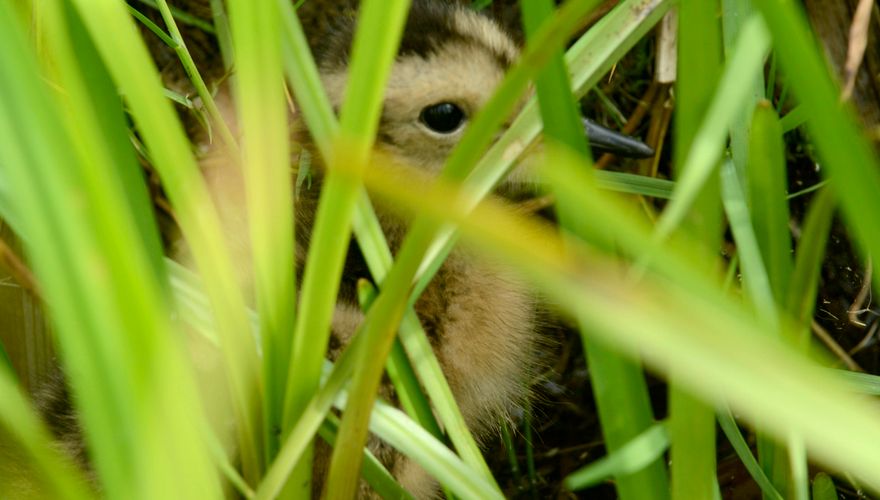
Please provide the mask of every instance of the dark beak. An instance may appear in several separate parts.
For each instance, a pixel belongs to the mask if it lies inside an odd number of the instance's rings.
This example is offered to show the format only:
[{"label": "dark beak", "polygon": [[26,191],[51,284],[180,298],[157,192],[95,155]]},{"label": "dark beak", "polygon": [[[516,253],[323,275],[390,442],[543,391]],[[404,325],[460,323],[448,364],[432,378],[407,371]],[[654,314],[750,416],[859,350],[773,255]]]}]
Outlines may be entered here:
[{"label": "dark beak", "polygon": [[611,153],[619,156],[633,158],[648,158],[654,155],[654,150],[639,140],[608,129],[586,118],[582,118],[585,132],[588,138],[593,155],[597,156],[602,153]]}]

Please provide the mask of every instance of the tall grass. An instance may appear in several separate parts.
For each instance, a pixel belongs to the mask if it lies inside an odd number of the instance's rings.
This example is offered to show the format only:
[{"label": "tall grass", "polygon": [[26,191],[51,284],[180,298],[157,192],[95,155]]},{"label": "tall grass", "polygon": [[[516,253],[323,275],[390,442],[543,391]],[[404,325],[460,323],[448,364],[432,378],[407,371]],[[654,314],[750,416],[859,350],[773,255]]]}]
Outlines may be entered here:
[{"label": "tall grass", "polygon": [[[255,311],[247,310],[221,223],[186,139],[124,2],[116,0],[0,1],[0,213],[23,242],[49,315],[94,466],[93,483],[56,449],[9,371],[0,368],[1,487],[31,484],[31,494],[63,498],[216,498],[230,486],[247,499],[309,496],[313,439],[336,441],[326,495],[351,498],[361,476],[386,497],[406,495],[363,445],[370,431],[413,459],[441,482],[447,494],[469,499],[504,496],[462,418],[412,305],[454,244],[466,244],[506,265],[577,323],[584,340],[609,455],[566,478],[565,486],[576,490],[612,477],[621,498],[705,498],[719,494],[715,465],[715,417],[767,498],[809,497],[807,459],[880,493],[880,420],[875,403],[858,393],[875,393],[876,377],[847,378],[810,356],[808,330],[829,223],[837,200],[862,255],[880,263],[880,240],[871,222],[880,216],[880,162],[839,97],[802,13],[790,1],[625,0],[562,52],[598,1],[570,0],[557,8],[549,0],[523,3],[528,39],[522,56],[469,128],[438,179],[390,169],[370,156],[386,83],[409,3],[364,0],[352,54],[350,90],[337,118],[329,106],[291,2],[213,2],[213,27],[232,73],[238,137],[232,134],[198,76],[174,22],[189,22],[160,0],[166,32],[220,132],[217,137],[244,172],[254,283]],[[674,183],[593,170],[587,144],[579,133],[575,102],[674,6],[680,13]],[[284,76],[328,169],[300,287],[294,277],[293,191]],[[782,136],[787,124],[805,123],[828,172],[828,186],[815,195],[794,255],[789,231]],[[357,237],[379,291],[364,300],[366,319],[358,335],[333,365],[325,359],[331,318],[350,233]],[[545,146],[539,175],[556,197],[561,230],[516,213],[489,194],[544,129]],[[195,260],[190,271],[166,260],[130,132],[142,140]],[[797,118],[783,117],[759,98],[762,72],[771,47],[799,105]],[[364,189],[417,217],[403,246],[393,260]],[[204,389],[185,347],[204,342],[221,368],[220,397]],[[670,420],[658,423],[648,400],[642,366],[670,382]],[[743,294],[730,293],[718,250],[726,223],[737,246]],[[611,190],[670,199],[654,226],[623,196]],[[404,412],[375,399],[376,389],[387,368],[401,397]],[[750,450],[733,415],[759,434],[758,457]],[[529,100],[516,120],[499,134],[502,123],[525,95]],[[233,446],[216,422],[236,421]],[[824,474],[812,486],[816,499],[829,494]]]}]

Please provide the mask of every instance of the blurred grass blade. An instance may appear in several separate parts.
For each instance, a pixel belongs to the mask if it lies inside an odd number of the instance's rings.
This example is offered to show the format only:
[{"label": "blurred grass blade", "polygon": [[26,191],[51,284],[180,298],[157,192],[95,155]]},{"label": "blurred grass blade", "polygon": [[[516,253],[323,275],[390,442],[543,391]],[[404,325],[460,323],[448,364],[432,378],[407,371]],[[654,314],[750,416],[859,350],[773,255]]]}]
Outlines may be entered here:
[{"label": "blurred grass blade", "polygon": [[205,282],[216,318],[238,424],[238,438],[245,478],[251,481],[256,479],[260,468],[260,425],[256,416],[262,395],[256,348],[245,313],[242,295],[236,284],[230,258],[212,202],[192,156],[181,126],[169,104],[162,95],[158,76],[123,4],[107,1],[73,0],[109,71],[125,98],[132,116],[149,150],[153,165],[163,182],[164,189],[176,211],[175,215]]},{"label": "blurred grass blade", "polygon": [[835,374],[843,379],[852,385],[854,390],[866,395],[876,396],[880,396],[880,376],[862,373],[840,370],[835,370]]},{"label": "blurred grass blade", "polygon": [[[108,495],[154,498],[170,495],[220,494],[219,483],[197,429],[204,424],[190,375],[184,366],[180,341],[172,325],[161,283],[150,267],[157,257],[150,257],[134,215],[124,196],[116,166],[83,157],[84,149],[102,159],[113,155],[102,149],[100,122],[89,116],[79,117],[76,142],[58,118],[88,99],[81,67],[66,50],[87,41],[75,12],[67,5],[46,6],[42,13],[51,42],[47,49],[58,69],[57,77],[67,92],[58,96],[50,94],[7,4],[0,4],[0,57],[11,64],[0,77],[0,164],[10,185],[15,187],[12,201],[28,232],[28,253],[58,329],[58,339],[71,382],[99,478]],[[89,51],[78,55],[89,60]],[[120,5],[121,16],[128,16]]]},{"label": "blurred grass blade", "polygon": [[434,477],[438,479],[443,486],[462,498],[500,499],[504,498],[500,491],[480,474],[463,463],[455,454],[434,438],[430,434],[400,411],[382,402],[377,402],[370,424],[370,430],[394,447],[415,461]]},{"label": "blurred grass blade", "polygon": [[567,476],[564,481],[565,487],[570,490],[575,491],[595,485],[612,477],[618,477],[630,475],[645,468],[662,457],[669,446],[669,435],[665,423],[657,423],[617,450]]},{"label": "blurred grass blade", "polygon": [[627,194],[634,194],[662,199],[667,199],[671,198],[674,187],[674,182],[668,180],[651,177],[620,172],[616,172],[600,170],[594,172],[597,186],[601,188]]},{"label": "blurred grass blade", "polygon": [[[363,357],[353,381],[352,397],[340,429],[340,439],[355,444],[363,443],[366,438],[366,422],[381,375],[384,360],[391,348],[397,324],[405,312],[406,298],[426,252],[439,228],[435,223],[417,220],[410,230],[399,252],[397,261],[383,284],[382,292],[368,315],[367,326],[363,333],[373,348],[373,357]],[[554,15],[553,19],[542,27],[517,64],[512,67],[493,95],[470,124],[446,162],[439,176],[446,179],[463,180],[478,157],[492,141],[496,130],[513,110],[536,69],[535,64],[564,43],[566,37],[577,28],[577,23],[594,5],[593,0],[568,2]],[[360,456],[353,453],[346,456],[335,455],[329,482],[331,487],[336,484],[335,477],[343,475],[345,470],[357,464]],[[353,485],[349,483],[338,491],[348,493]],[[369,324],[371,314],[375,323]]]},{"label": "blurred grass blade", "polygon": [[[453,202],[457,197],[446,183],[425,184],[412,174],[394,170],[392,174],[374,164],[366,178],[371,189],[390,200],[435,219],[458,223],[464,235],[477,247],[510,265],[567,311],[580,315],[591,323],[594,335],[630,354],[641,354],[651,367],[664,373],[675,372],[686,389],[714,404],[728,403],[752,422],[758,421],[781,439],[793,434],[801,435],[815,460],[848,471],[872,488],[880,488],[874,464],[880,462],[880,452],[874,444],[880,437],[880,428],[876,427],[877,411],[871,402],[847,392],[846,386],[794,353],[791,349],[770,339],[771,334],[735,301],[712,287],[679,286],[667,280],[646,276],[636,285],[619,278],[618,263],[583,250],[568,252],[549,229],[513,216],[493,204],[484,204],[471,215]],[[568,175],[582,167],[576,162],[560,167]],[[706,286],[713,281],[703,276]],[[614,221],[617,227],[625,221]]]},{"label": "blurred grass blade", "polygon": [[277,451],[279,435],[273,430],[281,427],[283,401],[295,314],[293,184],[290,169],[290,154],[286,99],[282,72],[278,6],[273,2],[253,3],[239,0],[229,2],[234,51],[237,55],[235,90],[235,99],[242,144],[241,165],[244,175],[248,222],[253,261],[254,286],[263,348],[263,373],[265,392],[263,407],[265,462],[269,461]]},{"label": "blurred grass blade", "polygon": [[[408,359],[402,343],[398,339],[392,348],[388,361],[386,369],[388,375],[394,385],[401,406],[412,418],[418,422],[436,438],[443,440],[443,433],[433,417],[431,407],[422,394],[418,378]],[[367,279],[358,279],[358,299],[361,309],[366,313],[378,294],[376,289]]]},{"label": "blurred grass blade", "polygon": [[[676,100],[673,177],[676,181],[676,191],[661,216],[656,232],[661,231],[662,217],[672,210],[688,178],[702,176],[703,182],[691,185],[690,200],[681,212],[681,229],[676,233],[687,236],[697,248],[700,258],[690,265],[709,276],[719,272],[716,254],[722,238],[722,215],[717,170],[718,156],[705,158],[704,164],[689,162],[690,154],[701,139],[700,135],[711,113],[711,103],[722,96],[713,94],[720,85],[722,66],[722,37],[719,0],[681,0],[677,13],[677,53],[675,91]],[[670,471],[671,497],[676,500],[688,500],[692,498],[709,498],[718,491],[716,468],[716,430],[713,407],[700,399],[683,384],[678,373],[672,372],[669,391]],[[727,120],[716,132],[727,131]],[[719,152],[723,144],[711,145]]]},{"label": "blurred grass blade", "polygon": [[[639,364],[590,339],[585,325],[581,324],[583,343],[591,374],[590,378],[608,452],[613,453],[625,447],[628,442],[654,422],[647,387]],[[548,162],[552,169],[554,148],[567,148],[589,162],[589,147],[576,106],[561,49],[550,61],[536,79],[537,91],[548,150]],[[616,476],[616,487],[621,499],[645,498],[651,495],[661,499],[669,488],[664,465],[660,459]],[[555,5],[549,0],[533,0],[522,5],[526,32],[531,40],[541,23],[551,16]],[[557,191],[557,210],[562,228],[571,230],[570,220],[585,212],[579,202]],[[574,232],[576,236],[611,251],[614,243],[582,232]]]}]

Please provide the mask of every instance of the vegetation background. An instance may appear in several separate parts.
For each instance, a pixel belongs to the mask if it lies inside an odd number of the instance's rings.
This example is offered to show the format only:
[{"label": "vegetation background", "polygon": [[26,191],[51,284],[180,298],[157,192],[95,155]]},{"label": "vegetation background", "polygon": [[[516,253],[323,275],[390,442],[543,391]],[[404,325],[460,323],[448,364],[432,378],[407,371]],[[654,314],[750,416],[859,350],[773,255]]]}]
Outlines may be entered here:
[{"label": "vegetation background", "polygon": [[[880,419],[873,395],[878,395],[876,327],[868,297],[880,246],[880,173],[878,169],[876,4],[815,2],[724,0],[569,0],[558,7],[548,0],[521,3],[528,41],[522,58],[472,125],[436,183],[390,176],[368,156],[384,85],[408,2],[364,0],[350,67],[360,85],[336,117],[328,106],[291,2],[213,1],[214,21],[204,26],[234,58],[242,137],[215,129],[216,140],[248,144],[242,159],[249,191],[257,311],[246,310],[220,226],[171,101],[212,117],[210,88],[198,85],[201,100],[164,91],[137,31],[137,10],[158,9],[166,23],[158,28],[186,66],[192,64],[175,23],[194,22],[162,1],[126,3],[112,0],[0,1],[0,14],[0,215],[5,223],[0,253],[11,278],[0,287],[2,335],[0,493],[14,497],[91,498],[96,484],[110,498],[296,497],[309,494],[296,478],[309,478],[308,448],[314,437],[362,444],[367,428],[419,462],[440,481],[447,495],[469,498],[603,492],[623,498],[699,498],[759,494],[768,498],[829,498],[880,493]],[[575,324],[580,338],[564,337],[538,407],[504,433],[505,458],[486,461],[464,425],[435,362],[412,363],[431,353],[408,304],[412,280],[430,280],[430,269],[457,239],[510,265]],[[319,148],[331,161],[322,202],[343,208],[316,223],[317,252],[337,256],[348,242],[339,232],[351,224],[382,291],[364,300],[370,311],[362,335],[332,367],[324,361],[325,345],[302,334],[328,314],[336,290],[303,284],[296,309],[292,241],[292,208],[283,80],[285,76]],[[55,447],[25,397],[53,364],[55,346],[77,400],[96,476],[87,479]],[[547,153],[543,182],[562,232],[538,218],[515,214],[487,195],[512,165],[505,148],[534,141],[542,130]],[[661,154],[627,173],[597,169],[578,130],[576,104],[589,94],[585,107],[632,131],[642,131]],[[334,455],[328,497],[349,497],[362,474],[383,496],[406,496],[377,461],[356,446],[344,446]],[[200,271],[198,276],[166,259],[142,162],[156,174]],[[361,188],[420,214],[407,245],[393,262]],[[216,346],[230,393],[206,396],[184,351],[187,341]],[[399,392],[409,398],[403,412],[373,399],[389,350]],[[241,457],[234,461],[223,453],[213,405],[226,408],[240,425],[233,439]],[[538,95],[496,143],[495,130],[534,80]],[[861,335],[817,341],[822,323]],[[731,468],[754,488],[721,490]],[[838,69],[828,64],[805,14],[809,12]],[[516,4],[474,2],[506,16]],[[308,272],[326,276],[338,264],[329,259]],[[562,434],[557,450],[536,445]],[[553,408],[558,392],[571,414]],[[562,432],[549,429],[563,415]],[[329,410],[344,405],[341,420]]]}]

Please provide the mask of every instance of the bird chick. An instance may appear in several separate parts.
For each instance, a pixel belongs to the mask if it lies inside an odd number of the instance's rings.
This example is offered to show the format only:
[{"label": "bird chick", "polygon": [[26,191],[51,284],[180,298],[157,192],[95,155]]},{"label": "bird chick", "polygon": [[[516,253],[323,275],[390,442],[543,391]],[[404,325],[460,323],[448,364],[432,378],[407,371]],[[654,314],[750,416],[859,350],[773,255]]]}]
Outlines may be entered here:
[{"label": "bird chick", "polygon": [[[437,173],[477,112],[482,108],[520,53],[514,38],[497,22],[455,1],[413,0],[396,60],[392,66],[374,148],[397,163]],[[453,251],[414,306],[469,428],[479,441],[483,441],[527,398],[530,384],[537,372],[542,340],[536,329],[538,302],[527,286],[489,260],[478,258],[462,248]],[[298,10],[330,102],[337,111],[341,107],[348,78],[348,61],[356,24],[357,0],[308,0]],[[236,162],[229,159],[223,146],[211,142],[206,132],[190,126],[192,140],[201,152],[201,166],[221,215],[234,257],[246,268],[251,256],[246,224],[243,182]],[[358,246],[352,242],[347,257],[334,316],[328,355],[333,359],[344,349],[364,319],[356,300],[356,280],[370,276]],[[322,161],[299,115],[291,113],[292,137],[313,158],[313,184],[299,191],[296,198],[296,261],[300,272],[307,253],[323,175]],[[437,495],[437,483],[415,463],[374,439],[369,446],[401,484],[420,499]],[[379,201],[375,209],[392,251],[398,251],[408,227],[407,222]],[[204,74],[219,77],[223,72],[216,46],[205,41],[203,34],[198,37],[198,63]],[[637,156],[651,153],[642,143],[611,133],[611,141],[597,146]],[[234,108],[228,84],[220,84],[216,100],[232,130],[236,130]],[[320,493],[330,453],[328,446],[319,444],[315,460],[314,493]],[[190,12],[209,13],[208,0],[182,0],[172,3]],[[185,81],[182,71],[166,63],[165,80],[178,86]],[[158,62],[168,61],[167,48],[155,43],[149,43]],[[243,290],[251,290],[251,275],[244,271],[239,278]],[[394,401],[393,387],[383,386],[382,395]],[[185,249],[175,252],[181,260],[187,260]]]}]

